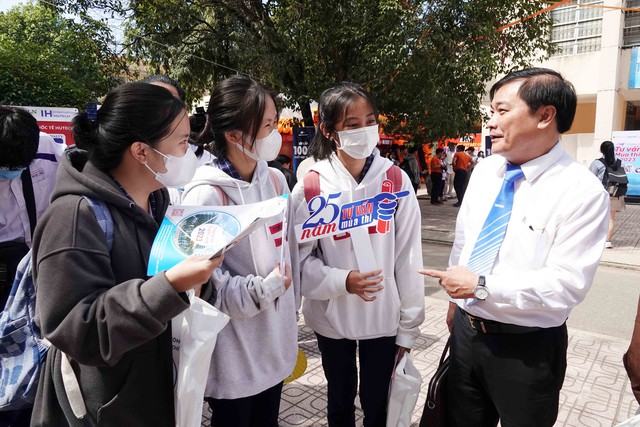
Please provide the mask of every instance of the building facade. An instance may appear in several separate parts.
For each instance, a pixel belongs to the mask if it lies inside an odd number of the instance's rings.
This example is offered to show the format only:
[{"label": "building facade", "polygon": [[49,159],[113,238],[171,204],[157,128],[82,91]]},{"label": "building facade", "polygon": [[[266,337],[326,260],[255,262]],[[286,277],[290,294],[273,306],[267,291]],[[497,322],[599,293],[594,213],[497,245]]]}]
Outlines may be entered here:
[{"label": "building facade", "polygon": [[551,37],[557,49],[548,60],[534,65],[553,69],[561,73],[574,84],[578,97],[578,105],[573,127],[561,138],[565,149],[580,162],[587,165],[594,159],[600,156],[599,147],[602,141],[611,140],[615,131],[640,131],[640,71],[636,82],[636,64],[637,52],[640,48],[640,0],[573,0],[570,5],[555,8],[551,11],[553,22]]}]

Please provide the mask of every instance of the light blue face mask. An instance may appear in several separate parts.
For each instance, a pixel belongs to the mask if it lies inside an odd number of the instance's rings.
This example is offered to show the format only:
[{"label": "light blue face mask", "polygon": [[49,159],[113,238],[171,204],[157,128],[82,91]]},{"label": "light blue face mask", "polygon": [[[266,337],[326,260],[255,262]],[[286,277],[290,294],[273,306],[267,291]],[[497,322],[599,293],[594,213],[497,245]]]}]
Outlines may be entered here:
[{"label": "light blue face mask", "polygon": [[27,168],[25,167],[17,169],[0,168],[0,180],[11,180],[16,178],[20,176],[22,172]]}]

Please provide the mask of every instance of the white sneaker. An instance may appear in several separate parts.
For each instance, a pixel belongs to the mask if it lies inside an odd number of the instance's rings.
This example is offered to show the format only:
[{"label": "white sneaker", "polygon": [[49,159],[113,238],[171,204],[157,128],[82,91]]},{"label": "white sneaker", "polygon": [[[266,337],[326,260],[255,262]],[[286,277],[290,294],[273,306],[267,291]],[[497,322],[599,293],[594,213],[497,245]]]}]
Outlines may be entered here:
[{"label": "white sneaker", "polygon": [[606,241],[605,244],[605,248],[613,248],[612,243],[610,241]]}]

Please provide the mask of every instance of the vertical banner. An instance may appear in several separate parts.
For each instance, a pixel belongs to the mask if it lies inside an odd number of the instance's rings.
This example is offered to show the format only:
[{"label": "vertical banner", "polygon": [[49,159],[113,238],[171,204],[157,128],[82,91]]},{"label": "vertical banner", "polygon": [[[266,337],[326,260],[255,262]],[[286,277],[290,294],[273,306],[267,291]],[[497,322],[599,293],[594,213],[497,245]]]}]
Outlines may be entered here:
[{"label": "vertical banner", "polygon": [[315,136],[315,127],[311,126],[307,126],[305,127],[299,127],[293,128],[293,170],[295,173],[300,162],[307,158],[309,145]]},{"label": "vertical banner", "polygon": [[492,141],[491,136],[487,135],[486,134],[484,143],[485,145],[485,156],[487,157],[491,155],[492,153]]},{"label": "vertical banner", "polygon": [[640,197],[640,131],[618,131],[612,133],[612,141],[615,146],[615,156],[621,160],[629,181],[627,196]]},{"label": "vertical banner", "polygon": [[629,75],[629,82],[628,86],[630,89],[635,88],[640,88],[640,47],[632,47]]},{"label": "vertical banner", "polygon": [[36,118],[41,132],[47,133],[58,143],[69,145],[74,145],[72,130],[71,121],[79,111],[75,108],[42,107],[24,106],[23,108],[30,112]]}]

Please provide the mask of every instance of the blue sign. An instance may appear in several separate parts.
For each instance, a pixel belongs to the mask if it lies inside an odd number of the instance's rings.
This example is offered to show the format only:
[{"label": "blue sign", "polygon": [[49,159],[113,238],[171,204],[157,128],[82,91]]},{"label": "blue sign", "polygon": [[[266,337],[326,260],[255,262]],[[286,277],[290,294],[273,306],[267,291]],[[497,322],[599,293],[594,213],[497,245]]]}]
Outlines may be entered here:
[{"label": "blue sign", "polygon": [[639,53],[640,51],[640,47],[633,47],[631,54],[630,68],[629,77],[629,88],[640,88],[640,57]]}]

